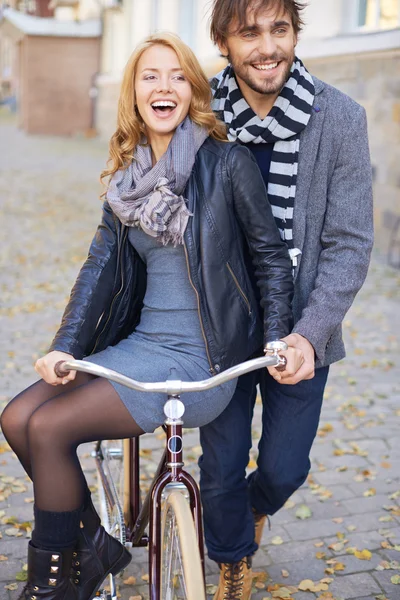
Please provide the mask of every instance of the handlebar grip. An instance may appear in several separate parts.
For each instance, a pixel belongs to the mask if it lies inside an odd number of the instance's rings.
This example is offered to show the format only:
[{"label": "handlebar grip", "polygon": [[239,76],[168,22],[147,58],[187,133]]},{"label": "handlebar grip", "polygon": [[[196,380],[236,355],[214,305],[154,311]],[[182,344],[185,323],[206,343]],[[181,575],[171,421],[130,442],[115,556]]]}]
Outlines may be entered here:
[{"label": "handlebar grip", "polygon": [[54,371],[57,377],[61,378],[66,376],[68,375],[70,371],[63,369],[62,365],[67,361],[60,361],[56,363],[54,367]]},{"label": "handlebar grip", "polygon": [[281,356],[279,356],[280,361],[280,365],[279,365],[276,367],[275,367],[278,372],[283,372],[286,368],[287,363],[287,359],[285,357]]}]

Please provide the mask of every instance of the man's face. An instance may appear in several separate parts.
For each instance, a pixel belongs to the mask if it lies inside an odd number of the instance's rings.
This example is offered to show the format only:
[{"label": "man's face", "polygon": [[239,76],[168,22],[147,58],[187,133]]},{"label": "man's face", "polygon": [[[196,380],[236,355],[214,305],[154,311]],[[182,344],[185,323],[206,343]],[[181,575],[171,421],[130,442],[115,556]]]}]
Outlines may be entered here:
[{"label": "man's face", "polygon": [[252,90],[260,94],[278,95],[288,79],[295,56],[295,48],[297,40],[290,17],[287,13],[279,11],[279,5],[255,14],[254,7],[250,4],[247,23],[241,26],[236,23],[232,23],[225,43],[220,46],[221,53],[228,56],[239,82],[243,82]]}]

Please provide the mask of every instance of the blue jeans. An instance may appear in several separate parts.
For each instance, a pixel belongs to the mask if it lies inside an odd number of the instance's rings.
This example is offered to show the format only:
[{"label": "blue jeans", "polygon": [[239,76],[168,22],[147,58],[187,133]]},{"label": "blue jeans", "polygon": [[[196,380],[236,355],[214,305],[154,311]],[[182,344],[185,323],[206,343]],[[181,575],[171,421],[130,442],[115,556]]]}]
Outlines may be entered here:
[{"label": "blue jeans", "polygon": [[[304,483],[310,468],[309,453],[318,428],[324,390],[330,368],[324,367],[316,370],[314,379],[301,382],[294,386],[281,385],[274,380],[267,371],[250,373],[240,378],[234,396],[226,409],[216,420],[200,429],[200,437],[203,453],[199,460],[200,472],[200,486],[203,506],[205,537],[209,556],[214,562],[233,563],[253,554],[258,548],[254,540],[254,522],[252,507],[257,513],[272,515],[278,511],[286,501]],[[258,381],[260,385],[263,402],[262,433],[259,445],[258,468],[246,479],[246,472],[251,444],[251,425]]]}]

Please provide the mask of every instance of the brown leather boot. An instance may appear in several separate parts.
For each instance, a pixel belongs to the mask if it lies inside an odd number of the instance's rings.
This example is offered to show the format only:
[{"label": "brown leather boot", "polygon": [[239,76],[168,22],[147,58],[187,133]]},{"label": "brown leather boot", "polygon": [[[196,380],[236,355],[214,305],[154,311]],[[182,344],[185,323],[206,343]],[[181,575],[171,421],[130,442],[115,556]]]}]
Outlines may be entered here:
[{"label": "brown leather boot", "polygon": [[35,548],[30,541],[28,548],[28,576],[27,583],[19,596],[18,600],[78,600],[78,592],[75,586],[70,580],[70,574],[72,559],[72,549],[60,551],[49,551]]},{"label": "brown leather boot", "polygon": [[254,513],[255,532],[255,536],[254,540],[257,544],[260,547],[263,531],[265,524],[266,521],[268,517],[265,515]]},{"label": "brown leather boot", "polygon": [[220,564],[220,578],[218,587],[213,600],[248,600],[251,598],[252,586],[252,580],[251,557],[246,557],[238,562],[232,564],[228,563]]}]

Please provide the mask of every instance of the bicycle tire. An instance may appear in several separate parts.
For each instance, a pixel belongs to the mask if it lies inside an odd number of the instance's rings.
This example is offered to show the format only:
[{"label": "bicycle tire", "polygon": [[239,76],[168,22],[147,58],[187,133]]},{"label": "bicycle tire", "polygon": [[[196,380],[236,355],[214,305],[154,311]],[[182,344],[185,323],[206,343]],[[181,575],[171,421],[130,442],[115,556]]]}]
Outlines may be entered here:
[{"label": "bicycle tire", "polygon": [[100,516],[103,524],[107,532],[115,537],[124,545],[126,541],[125,532],[125,525],[123,513],[123,502],[126,486],[124,471],[127,458],[124,448],[123,440],[107,440],[101,442],[100,448],[102,459],[102,467],[113,501],[110,505],[104,489],[101,472],[97,469],[100,501]]},{"label": "bicycle tire", "polygon": [[[161,519],[162,526],[161,545],[161,600],[206,600],[205,585],[198,542],[192,514],[188,502],[180,491],[172,491],[163,503]],[[176,588],[178,583],[180,587]]]}]

